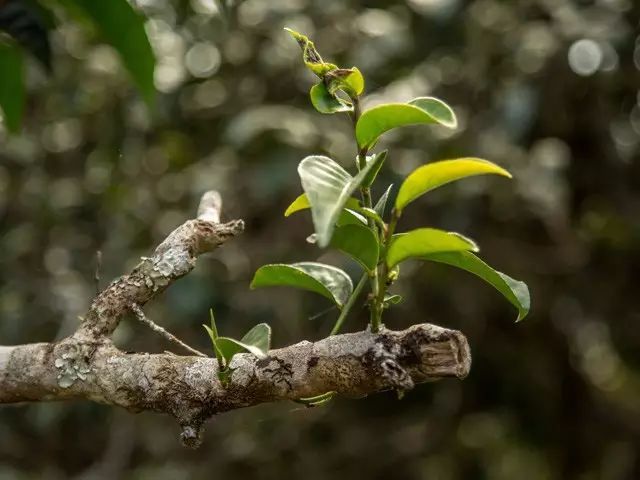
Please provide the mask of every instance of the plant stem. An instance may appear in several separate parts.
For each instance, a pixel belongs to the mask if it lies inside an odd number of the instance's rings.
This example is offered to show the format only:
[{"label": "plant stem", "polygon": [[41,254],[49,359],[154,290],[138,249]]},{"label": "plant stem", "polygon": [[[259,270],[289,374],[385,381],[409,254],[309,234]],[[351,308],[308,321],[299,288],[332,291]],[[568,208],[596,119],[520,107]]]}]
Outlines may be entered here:
[{"label": "plant stem", "polygon": [[[384,260],[379,266],[378,279],[378,287],[377,292],[374,292],[373,306],[372,311],[374,311],[381,317],[384,306],[384,300],[388,287],[387,283],[388,273],[388,268],[387,264]],[[388,248],[402,212],[393,209],[391,218],[382,242],[385,249]],[[375,330],[373,328],[373,322],[372,324],[372,330],[375,334]]]},{"label": "plant stem", "polygon": [[[378,307],[377,299],[380,295],[380,290],[378,274],[377,268],[369,275],[373,300],[370,304],[370,325],[372,333],[376,333],[380,330],[382,309]],[[358,145],[357,164],[359,171],[366,167],[366,156],[369,149],[365,147],[361,149]],[[360,101],[358,97],[352,97],[354,110],[352,118],[354,126],[354,131],[361,113]],[[365,207],[372,208],[371,192],[369,187],[361,187],[360,190],[363,203]],[[368,223],[369,227],[376,235],[380,239],[381,233],[378,229],[377,225],[373,219],[368,218]]]},{"label": "plant stem", "polygon": [[338,318],[333,328],[330,333],[330,336],[338,333],[352,308],[367,282],[368,278],[368,274],[366,273],[361,277],[354,290],[342,309]]}]

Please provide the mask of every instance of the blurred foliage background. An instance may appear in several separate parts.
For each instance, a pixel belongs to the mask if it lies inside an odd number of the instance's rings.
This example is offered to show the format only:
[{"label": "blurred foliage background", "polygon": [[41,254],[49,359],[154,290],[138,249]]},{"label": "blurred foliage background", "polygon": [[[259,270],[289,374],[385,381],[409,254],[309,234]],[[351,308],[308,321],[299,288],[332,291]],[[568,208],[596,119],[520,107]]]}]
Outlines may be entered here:
[{"label": "blurred foliage background", "polygon": [[[400,401],[390,392],[357,401],[337,400],[325,408],[304,409],[294,404],[267,405],[220,415],[209,424],[204,445],[197,452],[181,448],[173,419],[145,413],[137,415],[89,403],[28,405],[0,409],[0,479],[108,479],[292,478],[505,479],[545,479],[616,480],[640,478],[640,310],[636,304],[640,266],[640,5],[636,0],[351,0],[247,0],[237,3],[225,21],[213,0],[138,0],[157,59],[154,83],[159,93],[154,110],[149,111],[111,48],[62,12],[52,36],[54,73],[48,78],[31,59],[28,70],[28,105],[21,134],[9,135],[0,123],[0,344],[56,340],[72,332],[94,293],[95,251],[103,251],[102,286],[131,267],[180,223],[193,216],[201,192],[214,187],[224,193],[226,218],[245,218],[246,234],[200,262],[196,270],[146,309],[150,317],[201,350],[210,348],[203,327],[212,306],[222,332],[237,336],[261,320],[272,323],[275,347],[326,336],[337,312],[308,320],[329,305],[318,296],[286,289],[248,290],[254,269],[265,263],[317,259],[339,265],[356,275],[358,269],[339,254],[321,251],[304,241],[312,228],[308,213],[283,219],[285,206],[300,192],[296,163],[310,153],[323,153],[351,167],[355,153],[348,118],[317,114],[307,101],[312,79],[301,64],[299,48],[282,29],[285,25],[311,35],[325,59],[360,68],[368,81],[365,105],[435,94],[454,106],[461,124],[456,132],[418,126],[389,136],[383,142],[391,153],[382,178],[395,184],[414,167],[431,160],[471,155],[487,158],[513,171],[515,181],[479,177],[437,190],[408,210],[402,229],[426,224],[462,232],[478,241],[489,264],[529,283],[533,301],[530,318],[515,326],[516,311],[495,292],[473,276],[438,264],[407,264],[395,289],[406,301],[388,312],[385,323],[394,329],[426,321],[462,330],[469,338],[475,360],[469,378],[419,386]],[[174,348],[130,319],[119,326],[115,340],[123,349],[156,352]],[[367,315],[361,309],[349,319],[347,329],[362,329]]]}]

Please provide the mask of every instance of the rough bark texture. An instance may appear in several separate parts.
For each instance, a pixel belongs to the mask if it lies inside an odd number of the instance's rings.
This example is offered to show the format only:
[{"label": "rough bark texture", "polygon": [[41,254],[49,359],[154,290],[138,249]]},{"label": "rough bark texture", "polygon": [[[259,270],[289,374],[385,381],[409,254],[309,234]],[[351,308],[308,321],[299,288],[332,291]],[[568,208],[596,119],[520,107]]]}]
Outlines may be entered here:
[{"label": "rough bark texture", "polygon": [[216,248],[244,229],[241,221],[219,224],[220,198],[212,191],[203,197],[197,219],[188,221],[171,233],[150,258],[143,258],[132,272],[117,279],[95,298],[81,325],[73,335],[57,343],[37,343],[10,347],[0,346],[0,404],[80,398],[123,407],[131,411],[150,410],[174,415],[182,427],[182,440],[193,447],[199,443],[203,422],[214,414],[266,402],[316,396],[331,391],[350,397],[361,397],[384,389],[410,390],[415,384],[447,377],[465,378],[469,371],[471,359],[466,338],[459,332],[427,324],[417,325],[400,332],[384,330],[376,335],[366,331],[329,337],[314,343],[304,341],[288,347],[270,351],[267,358],[261,360],[249,354],[236,355],[231,364],[233,371],[229,383],[223,386],[218,379],[218,362],[212,358],[168,354],[126,353],[114,347],[109,337],[116,328],[121,317],[136,305],[143,305],[173,282],[193,269],[198,255]]}]

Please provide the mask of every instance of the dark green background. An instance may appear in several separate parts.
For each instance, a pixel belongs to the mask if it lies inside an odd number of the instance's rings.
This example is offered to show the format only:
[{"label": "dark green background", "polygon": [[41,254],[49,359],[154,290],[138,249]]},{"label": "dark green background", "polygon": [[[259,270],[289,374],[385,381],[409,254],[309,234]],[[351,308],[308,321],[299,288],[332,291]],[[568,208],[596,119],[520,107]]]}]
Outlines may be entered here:
[{"label": "dark green background", "polygon": [[[640,311],[638,304],[640,265],[640,4],[633,0],[413,0],[407,1],[245,0],[226,28],[207,1],[144,0],[151,38],[158,57],[156,84],[161,91],[154,112],[149,112],[110,48],[97,42],[76,23],[62,21],[52,35],[55,73],[47,79],[32,60],[28,73],[29,102],[22,134],[10,136],[0,129],[0,344],[55,340],[71,332],[92,298],[95,250],[103,251],[102,285],[131,267],[177,225],[193,215],[201,192],[214,187],[224,193],[226,218],[245,218],[246,234],[199,262],[197,269],[147,308],[149,316],[197,348],[210,348],[202,324],[213,307],[223,333],[238,336],[258,321],[271,323],[276,347],[326,335],[337,313],[307,320],[329,305],[323,298],[290,289],[248,290],[253,271],[264,263],[320,259],[344,267],[355,277],[358,268],[339,254],[322,252],[304,241],[312,228],[308,213],[283,218],[284,208],[301,192],[295,166],[306,154],[321,153],[351,167],[354,153],[348,118],[320,115],[310,107],[307,93],[314,78],[302,67],[298,47],[281,28],[287,25],[310,35],[325,58],[347,67],[357,64],[368,81],[365,105],[436,94],[454,106],[462,125],[454,134],[436,127],[413,127],[384,138],[390,154],[380,179],[395,183],[422,162],[461,156],[482,156],[511,170],[516,179],[476,178],[445,187],[410,205],[401,229],[427,225],[459,231],[476,239],[491,265],[529,283],[532,299],[531,317],[515,325],[516,311],[489,287],[473,277],[442,265],[407,263],[395,290],[406,298],[385,317],[389,328],[427,321],[464,331],[471,345],[474,363],[469,378],[419,386],[400,402],[389,392],[358,401],[337,400],[325,408],[306,410],[293,403],[269,405],[224,414],[209,424],[203,446],[195,452],[181,448],[174,420],[153,414],[135,414],[83,402],[0,408],[0,479],[179,479],[230,478],[513,479],[640,479]],[[117,344],[128,350],[159,352],[173,347],[129,318],[116,331]],[[359,308],[346,328],[363,329],[367,313]]]}]

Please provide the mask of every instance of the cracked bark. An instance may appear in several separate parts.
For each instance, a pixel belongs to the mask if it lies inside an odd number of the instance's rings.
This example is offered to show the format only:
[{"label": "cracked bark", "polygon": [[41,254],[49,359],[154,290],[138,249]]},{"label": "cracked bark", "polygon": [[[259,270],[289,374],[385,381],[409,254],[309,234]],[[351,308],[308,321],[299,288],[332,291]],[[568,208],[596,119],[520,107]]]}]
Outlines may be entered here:
[{"label": "cracked bark", "polygon": [[384,330],[376,335],[366,331],[329,337],[314,343],[306,341],[269,352],[268,359],[260,360],[250,354],[238,354],[231,363],[233,370],[230,384],[223,388],[217,377],[218,365],[214,358],[168,354],[124,353],[112,344],[110,336],[133,304],[142,306],[163,291],[166,287],[192,270],[199,255],[214,249],[243,230],[242,220],[219,223],[221,200],[215,192],[208,192],[203,198],[196,219],[187,221],[171,233],[156,249],[151,257],[145,258],[129,273],[117,279],[95,297],[89,310],[75,333],[59,342],[0,347],[0,404],[34,401],[85,399],[126,408],[133,412],[149,410],[173,415],[182,427],[181,439],[188,446],[199,445],[203,422],[214,414],[262,403],[311,397],[331,391],[353,399],[388,389],[410,390],[416,384],[448,377],[464,378],[469,372],[471,359],[466,338],[459,332],[428,324],[420,324],[403,331]]}]

